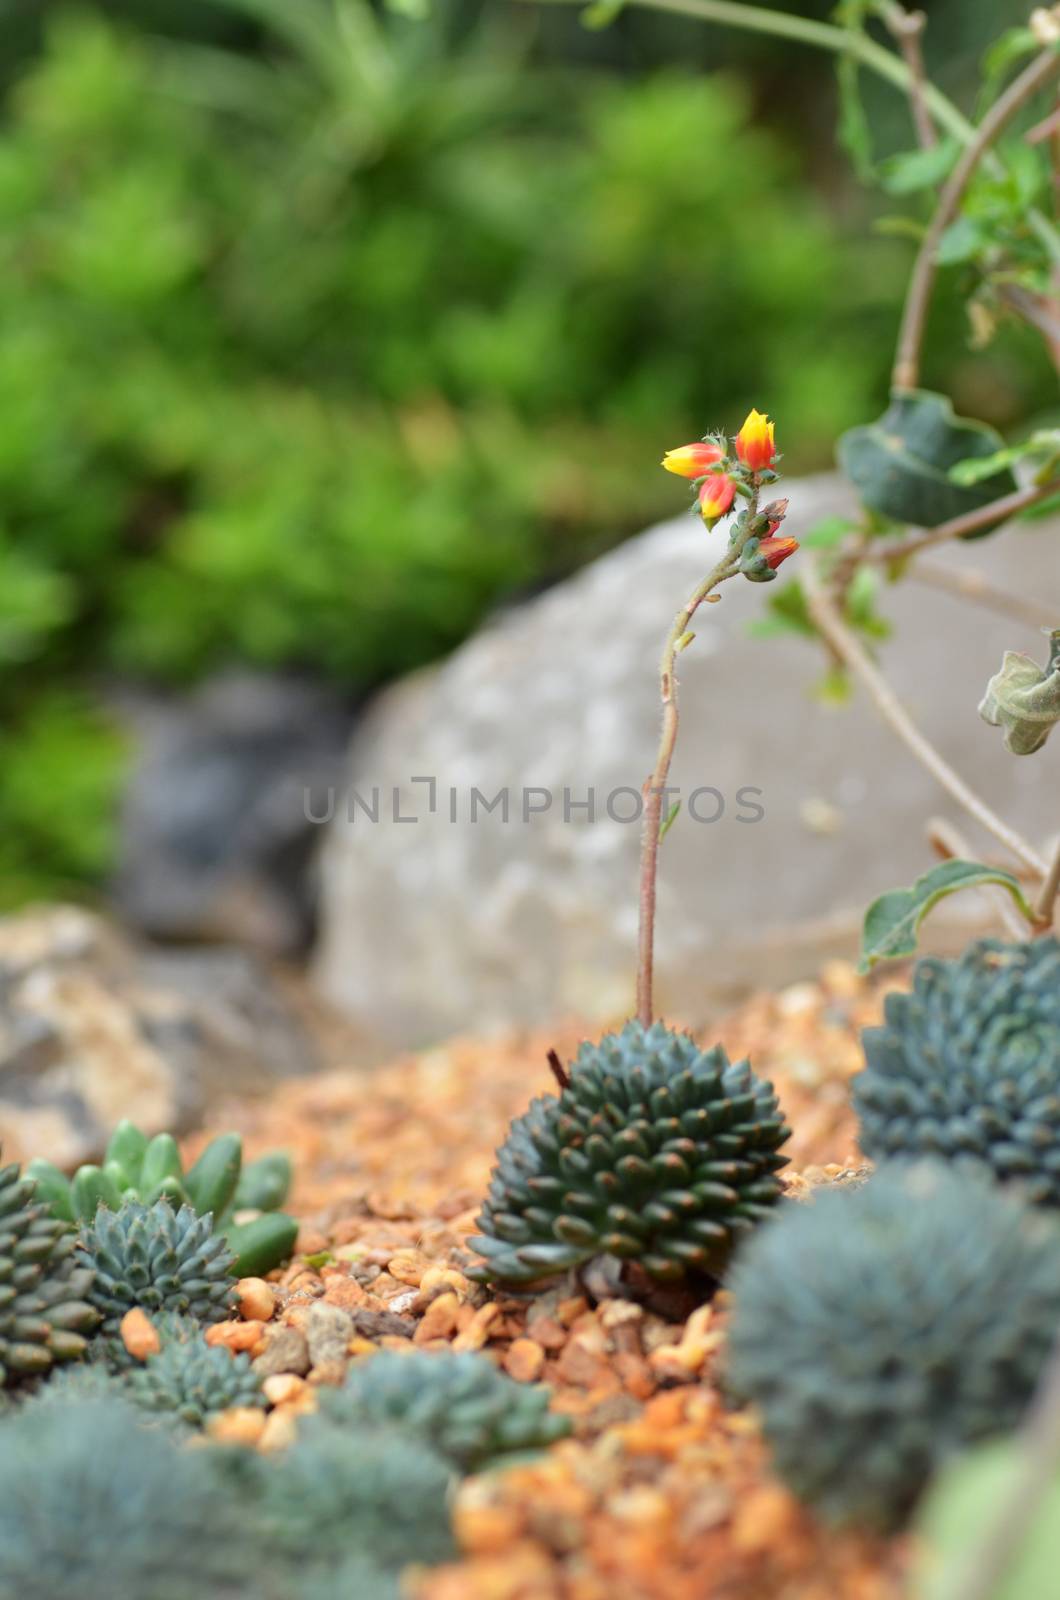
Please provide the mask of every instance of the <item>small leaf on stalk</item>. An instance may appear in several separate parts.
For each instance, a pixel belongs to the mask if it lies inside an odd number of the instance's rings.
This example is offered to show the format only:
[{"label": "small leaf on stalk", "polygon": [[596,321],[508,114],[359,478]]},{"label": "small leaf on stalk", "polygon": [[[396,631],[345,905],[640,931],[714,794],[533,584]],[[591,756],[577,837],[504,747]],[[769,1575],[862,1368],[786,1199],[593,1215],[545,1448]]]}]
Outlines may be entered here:
[{"label": "small leaf on stalk", "polygon": [[659,838],[661,842],[675,821],[681,809],[681,802],[677,801],[672,805],[667,816],[662,823],[660,827]]},{"label": "small leaf on stalk", "polygon": [[998,471],[1009,468],[1024,459],[1040,458],[1040,470],[1051,476],[1060,458],[1060,429],[1045,429],[1037,431],[1021,443],[1009,446],[989,456],[958,462],[950,471],[950,480],[962,486],[974,485]]},{"label": "small leaf on stalk", "polygon": [[1033,754],[1042,748],[1052,730],[1060,720],[1060,629],[1052,631],[1050,659],[1045,669],[1023,652],[1005,651],[1000,671],[990,679],[983,699],[978,708],[980,716],[990,725],[1003,728],[1005,749],[1016,755]]},{"label": "small leaf on stalk", "polygon": [[948,138],[928,148],[895,154],[881,164],[880,176],[883,187],[892,195],[912,194],[936,185],[946,178],[954,164],[960,147],[955,139]]},{"label": "small leaf on stalk", "polygon": [[833,515],[823,519],[807,533],[800,535],[800,541],[804,548],[827,549],[841,542],[846,536],[857,531],[858,524],[851,519],[837,515]]},{"label": "small leaf on stalk", "polygon": [[911,888],[890,891],[877,898],[867,910],[863,926],[860,971],[865,974],[879,961],[906,957],[915,954],[919,927],[927,915],[940,900],[963,889],[997,885],[1006,889],[1030,923],[1033,914],[1018,880],[1010,873],[981,864],[962,860],[950,860],[940,864],[918,878]]},{"label": "small leaf on stalk", "polygon": [[583,27],[593,31],[605,29],[613,23],[624,8],[626,0],[596,0],[580,15]]},{"label": "small leaf on stalk", "polygon": [[956,464],[993,455],[1005,447],[1001,435],[987,425],[957,417],[948,398],[927,390],[895,391],[887,411],[877,422],[848,431],[839,441],[838,462],[859,491],[870,509],[897,522],[930,529],[964,514],[975,512],[1018,488],[1011,471],[1003,468],[973,485],[955,484],[949,474]]},{"label": "small leaf on stalk", "polygon": [[847,705],[852,698],[852,685],[849,672],[843,666],[833,666],[814,684],[812,692],[814,697],[820,704],[835,708]]}]

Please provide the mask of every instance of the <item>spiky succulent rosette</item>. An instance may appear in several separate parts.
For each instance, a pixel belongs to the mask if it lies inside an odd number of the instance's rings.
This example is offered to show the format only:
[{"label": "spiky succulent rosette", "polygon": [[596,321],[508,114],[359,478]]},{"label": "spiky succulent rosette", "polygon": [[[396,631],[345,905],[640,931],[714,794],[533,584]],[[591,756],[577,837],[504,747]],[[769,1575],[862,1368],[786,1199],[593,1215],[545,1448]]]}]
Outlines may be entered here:
[{"label": "spiky succulent rosette", "polygon": [[560,1095],[537,1098],[526,1113],[514,1121],[500,1150],[473,1244],[486,1261],[477,1276],[506,1283],[528,1282],[577,1266],[600,1254],[637,1261],[652,1278],[664,1282],[680,1281],[690,1269],[718,1276],[739,1236],[769,1212],[781,1193],[776,1173],[788,1160],[777,1152],[789,1135],[771,1084],[755,1077],[746,1061],[732,1064],[720,1046],[703,1052],[691,1037],[657,1023],[649,1029],[631,1021],[618,1033],[582,1045]]},{"label": "spiky succulent rosette", "polygon": [[789,1207],[742,1248],[729,1280],[732,1299],[727,1361],[729,1390],[757,1407],[778,1474],[792,1490],[831,1521],[886,1531],[902,1523],[936,1468],[964,1446],[1015,1427],[1034,1392],[1060,1329],[1060,1230],[1052,1216],[1018,1202],[982,1176],[967,1176],[937,1162],[885,1166],[861,1187],[820,1191],[813,1199]]},{"label": "spiky succulent rosette", "polygon": [[203,1428],[210,1418],[232,1407],[264,1408],[265,1402],[259,1377],[251,1370],[250,1359],[246,1354],[231,1355],[226,1348],[207,1345],[198,1326],[183,1319],[172,1321],[163,1337],[161,1350],[130,1371],[128,1382],[130,1397],[142,1409],[162,1415],[196,1428]]},{"label": "spiky succulent rosette", "polygon": [[189,1316],[206,1325],[226,1317],[233,1302],[232,1278],[235,1259],[222,1236],[213,1234],[211,1216],[198,1217],[188,1205],[176,1212],[164,1198],[149,1206],[129,1200],[116,1212],[100,1207],[93,1222],[82,1226],[80,1240],[82,1255],[95,1271],[90,1298],[103,1317],[103,1332],[116,1335],[125,1312],[137,1306],[150,1315],[159,1312]]},{"label": "spiky succulent rosette", "polygon": [[972,945],[958,960],[923,959],[916,968],[911,992],[890,994],[885,1001],[885,1025],[864,1031],[865,1069],[853,1081],[853,1098],[860,1122],[860,1145],[871,1159],[936,1155],[970,1170],[980,1168],[1003,1180],[1016,1180],[1028,1200],[1060,1207],[1060,942],[1046,938],[1020,945],[984,940]]},{"label": "spiky succulent rosette", "polygon": [[143,1426],[140,1415],[119,1396],[41,1406],[32,1403],[4,1422],[0,1464],[0,1600],[49,1600],[76,1595],[85,1600],[238,1600],[252,1591],[257,1600],[272,1600],[298,1592],[294,1574],[261,1561],[261,1534],[248,1510],[218,1488],[207,1452],[183,1450],[166,1430]]},{"label": "spiky succulent rosette", "polygon": [[321,1394],[321,1412],[341,1423],[389,1425],[422,1438],[442,1456],[464,1471],[475,1471],[503,1457],[542,1448],[571,1432],[571,1420],[549,1410],[550,1392],[545,1386],[520,1384],[500,1373],[486,1356],[470,1353],[413,1351],[383,1352],[356,1366],[342,1387]]},{"label": "spiky succulent rosette", "polygon": [[17,1164],[0,1168],[0,1389],[21,1379],[45,1375],[55,1364],[75,1359],[84,1353],[88,1336],[100,1320],[89,1299],[93,1277],[91,1268],[77,1258],[75,1233],[65,1224],[52,1217],[48,1204],[37,1200],[33,1180],[25,1178]]}]

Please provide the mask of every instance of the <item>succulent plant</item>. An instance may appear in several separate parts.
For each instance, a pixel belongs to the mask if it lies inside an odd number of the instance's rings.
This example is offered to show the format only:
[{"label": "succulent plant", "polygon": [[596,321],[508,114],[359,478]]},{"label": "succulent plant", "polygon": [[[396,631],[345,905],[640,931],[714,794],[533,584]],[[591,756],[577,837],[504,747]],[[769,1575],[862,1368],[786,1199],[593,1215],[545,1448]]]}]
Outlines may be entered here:
[{"label": "succulent plant", "polygon": [[912,993],[887,996],[884,1025],[863,1033],[866,1067],[852,1083],[862,1149],[873,1159],[938,1155],[969,1170],[982,1169],[1003,1180],[1016,1180],[1029,1200],[1060,1207],[1060,943],[1049,937],[1022,945],[985,940],[972,945],[958,960],[923,959],[916,965]]},{"label": "succulent plant", "polygon": [[364,1556],[352,1554],[337,1565],[327,1565],[320,1569],[311,1569],[307,1579],[304,1562],[299,1572],[297,1590],[299,1600],[402,1600],[405,1592],[396,1571],[388,1571]]},{"label": "succulent plant", "polygon": [[776,1469],[788,1486],[830,1520],[887,1530],[900,1524],[937,1467],[958,1448],[1013,1427],[1027,1405],[1060,1329],[1060,1232],[1051,1216],[1023,1205],[980,1177],[964,1176],[940,1164],[893,1164],[856,1189],[834,1189],[788,1207],[742,1249],[729,1282],[734,1304],[729,1333],[728,1384],[733,1393],[758,1407]]},{"label": "succulent plant", "polygon": [[[260,1573],[252,1526],[234,1496],[218,1495],[212,1474],[204,1469],[203,1452],[182,1451],[168,1431],[142,1427],[138,1413],[118,1399],[26,1408],[0,1423],[0,1600],[52,1600],[71,1593],[110,1600],[188,1600],[197,1595],[233,1600],[248,1593],[248,1574],[254,1574],[253,1590],[258,1597],[270,1594],[271,1575]],[[275,1586],[270,1596],[293,1592]]]},{"label": "succulent plant", "polygon": [[208,1346],[197,1325],[185,1322],[163,1334],[161,1351],[130,1369],[128,1384],[131,1399],[144,1410],[167,1415],[194,1428],[202,1428],[209,1418],[232,1407],[265,1407],[260,1379],[251,1369],[249,1357],[245,1354],[231,1355],[225,1348]]},{"label": "succulent plant", "polygon": [[123,1315],[136,1306],[150,1315],[160,1312],[190,1316],[205,1324],[224,1319],[233,1304],[232,1277],[235,1261],[223,1237],[212,1233],[209,1216],[198,1218],[188,1205],[175,1212],[164,1198],[149,1206],[134,1200],[126,1201],[116,1213],[100,1206],[93,1222],[81,1226],[80,1245],[83,1258],[95,1271],[89,1298],[102,1315],[104,1334],[117,1335]]},{"label": "succulent plant", "polygon": [[343,1387],[321,1394],[321,1414],[340,1423],[398,1426],[423,1438],[431,1447],[462,1471],[475,1471],[500,1457],[540,1449],[570,1432],[570,1419],[549,1411],[550,1392],[544,1386],[520,1384],[500,1373],[486,1356],[470,1353],[413,1351],[405,1352],[383,1352],[354,1367]]},{"label": "succulent plant", "polygon": [[[116,1212],[126,1200],[138,1200],[148,1205],[163,1197],[176,1209],[187,1204],[200,1216],[212,1215],[214,1231],[224,1235],[237,1258],[237,1274],[243,1276],[267,1272],[291,1255],[298,1227],[294,1219],[278,1211],[289,1191],[292,1175],[290,1158],[282,1152],[272,1152],[243,1167],[241,1138],[235,1134],[220,1135],[209,1143],[187,1173],[173,1135],[163,1132],[150,1139],[128,1119],[118,1126],[109,1142],[102,1166],[82,1165],[71,1179],[50,1162],[37,1158],[26,1168],[58,1218],[71,1222],[92,1222],[100,1205]],[[246,1211],[261,1214],[236,1221]]]},{"label": "succulent plant", "polygon": [[716,1275],[723,1270],[736,1239],[767,1213],[781,1193],[776,1173],[788,1159],[776,1153],[789,1135],[770,1084],[755,1078],[747,1062],[731,1064],[720,1046],[704,1053],[689,1036],[656,1024],[649,1029],[631,1021],[622,1031],[581,1047],[560,1094],[540,1097],[512,1125],[500,1150],[473,1244],[486,1259],[476,1276],[511,1283],[527,1282],[574,1267],[601,1253],[635,1260],[657,1281],[680,1281],[690,1268]]},{"label": "succulent plant", "polygon": [[433,1565],[455,1554],[447,1507],[452,1471],[430,1448],[391,1429],[340,1427],[330,1418],[319,1415],[301,1419],[297,1441],[260,1469],[261,1502],[268,1533],[280,1560],[298,1560],[311,1551],[315,1562],[337,1565],[354,1557],[392,1571],[413,1562]]},{"label": "succulent plant", "polygon": [[76,1239],[72,1229],[52,1216],[46,1204],[37,1200],[34,1183],[14,1164],[0,1168],[0,1389],[19,1380],[46,1374],[55,1364],[79,1358],[87,1347],[87,1338],[98,1325],[99,1317],[89,1300],[93,1279],[92,1269],[76,1257]]}]

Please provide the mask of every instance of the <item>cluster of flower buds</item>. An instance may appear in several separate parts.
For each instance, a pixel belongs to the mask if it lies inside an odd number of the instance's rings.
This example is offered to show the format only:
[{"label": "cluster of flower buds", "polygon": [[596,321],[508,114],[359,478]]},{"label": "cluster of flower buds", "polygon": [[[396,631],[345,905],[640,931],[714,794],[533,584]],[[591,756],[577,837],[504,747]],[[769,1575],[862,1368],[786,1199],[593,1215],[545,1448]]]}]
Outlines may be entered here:
[{"label": "cluster of flower buds", "polygon": [[741,544],[739,571],[753,582],[768,582],[773,580],[780,565],[799,548],[798,541],[791,537],[778,534],[790,503],[784,499],[769,504],[750,520],[748,525],[740,527],[741,518],[733,529],[732,542]]},{"label": "cluster of flower buds", "polygon": [[[777,455],[773,421],[754,409],[731,442],[723,435],[709,435],[702,440],[666,452],[662,462],[664,469],[694,482],[698,510],[708,528],[730,513],[738,497],[755,503],[760,488],[777,480]],[[737,517],[732,534],[732,544],[740,547],[740,571],[753,582],[771,582],[779,565],[799,548],[796,539],[777,535],[789,503],[784,499],[753,513],[750,506]]]}]

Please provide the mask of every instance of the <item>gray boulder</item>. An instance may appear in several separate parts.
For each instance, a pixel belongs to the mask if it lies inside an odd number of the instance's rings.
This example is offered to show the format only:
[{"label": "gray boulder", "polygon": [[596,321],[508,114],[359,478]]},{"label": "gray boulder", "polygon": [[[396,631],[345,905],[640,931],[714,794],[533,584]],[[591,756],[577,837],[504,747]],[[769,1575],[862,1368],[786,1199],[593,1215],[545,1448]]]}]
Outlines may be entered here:
[{"label": "gray boulder", "polygon": [[298,954],[309,944],[315,915],[309,867],[314,835],[300,800],[304,790],[317,795],[339,780],[351,725],[349,712],[330,691],[308,681],[274,674],[233,671],[217,675],[185,697],[126,693],[115,706],[133,733],[134,762],[124,798],[112,898],[120,919],[155,939],[233,941],[273,954]]},{"label": "gray boulder", "polygon": [[[639,829],[628,817],[653,762],[659,717],[656,663],[674,611],[720,554],[725,536],[684,515],[629,541],[553,590],[498,618],[443,664],[385,691],[360,723],[319,857],[322,923],[315,975],[325,995],[396,1044],[417,1044],[459,1030],[545,1021],[558,1015],[619,1016],[632,1008]],[[923,826],[932,814],[965,821],[867,704],[828,710],[811,696],[825,664],[817,646],[795,638],[752,639],[746,628],[799,563],[796,557],[770,589],[735,579],[696,617],[696,641],[680,659],[681,734],[672,776],[685,805],[662,847],[658,931],[658,1000],[664,1010],[697,1021],[718,1000],[756,983],[794,980],[830,952],[852,951],[864,906],[882,890],[909,883],[931,863]],[[881,597],[897,632],[879,651],[894,684],[928,735],[997,808],[1039,842],[1058,825],[1049,757],[1013,758],[977,714],[978,700],[1007,647],[1042,654],[1036,630],[911,579]],[[1055,523],[1017,526],[998,539],[945,547],[930,558],[936,567],[983,570],[1017,594],[1060,599]],[[851,505],[849,491],[831,475],[783,485],[792,502],[786,529],[796,535]],[[984,903],[954,900],[948,917],[981,917]],[[508,814],[474,799],[475,788],[488,801],[507,791]],[[976,851],[990,853],[992,845],[968,825]],[[593,790],[595,821],[581,806]]]},{"label": "gray boulder", "polygon": [[0,918],[0,1139],[7,1159],[44,1155],[62,1165],[97,1157],[117,1121],[128,1116],[148,1133],[186,1130],[222,1097],[265,1090],[281,1078],[314,1070],[318,1059],[297,1014],[275,990],[268,971],[257,958],[235,950],[167,951],[136,945],[105,920],[74,906],[57,906]]}]

